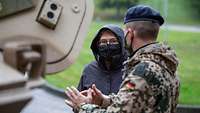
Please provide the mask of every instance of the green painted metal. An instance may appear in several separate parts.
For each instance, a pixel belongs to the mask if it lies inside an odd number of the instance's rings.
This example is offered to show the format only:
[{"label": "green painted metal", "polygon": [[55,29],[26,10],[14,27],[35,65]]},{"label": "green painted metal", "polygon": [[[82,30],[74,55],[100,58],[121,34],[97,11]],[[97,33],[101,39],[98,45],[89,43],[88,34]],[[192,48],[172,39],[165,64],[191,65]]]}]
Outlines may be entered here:
[{"label": "green painted metal", "polygon": [[9,15],[12,15],[21,11],[23,11],[31,8],[34,7],[33,1],[31,0],[0,0],[0,18],[2,18]]}]

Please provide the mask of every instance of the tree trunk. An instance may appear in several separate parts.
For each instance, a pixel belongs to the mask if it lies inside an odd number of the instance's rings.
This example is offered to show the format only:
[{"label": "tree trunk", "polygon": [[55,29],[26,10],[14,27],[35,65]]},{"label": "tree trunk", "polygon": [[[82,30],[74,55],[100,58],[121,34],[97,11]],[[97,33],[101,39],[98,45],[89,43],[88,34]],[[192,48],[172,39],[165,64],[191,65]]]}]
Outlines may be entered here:
[{"label": "tree trunk", "polygon": [[120,14],[121,16],[120,11],[120,5],[118,1],[119,0],[116,0],[116,15],[115,13],[116,18],[120,18]]}]

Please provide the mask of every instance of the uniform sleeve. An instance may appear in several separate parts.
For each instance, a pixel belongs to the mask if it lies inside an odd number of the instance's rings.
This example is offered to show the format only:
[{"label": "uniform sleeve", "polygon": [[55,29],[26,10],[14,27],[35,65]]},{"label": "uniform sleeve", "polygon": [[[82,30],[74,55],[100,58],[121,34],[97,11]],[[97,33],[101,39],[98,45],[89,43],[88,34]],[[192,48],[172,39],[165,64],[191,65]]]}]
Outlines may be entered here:
[{"label": "uniform sleeve", "polygon": [[131,72],[125,79],[122,84],[120,89],[117,95],[114,95],[110,96],[112,101],[110,106],[107,107],[107,109],[101,109],[101,107],[94,105],[87,104],[82,107],[81,108],[80,113],[141,113],[142,111],[145,107],[148,102],[147,101],[151,98],[149,92],[150,94],[150,89],[146,81],[142,76],[143,76],[149,73],[146,71],[148,67],[147,63],[141,63],[137,65],[136,65]]}]

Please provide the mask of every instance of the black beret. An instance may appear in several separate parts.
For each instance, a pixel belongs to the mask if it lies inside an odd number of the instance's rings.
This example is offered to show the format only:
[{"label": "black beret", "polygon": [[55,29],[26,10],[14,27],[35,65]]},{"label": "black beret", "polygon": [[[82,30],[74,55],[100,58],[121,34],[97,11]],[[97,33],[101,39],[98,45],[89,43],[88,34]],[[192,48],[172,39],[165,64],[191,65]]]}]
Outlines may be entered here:
[{"label": "black beret", "polygon": [[160,14],[159,12],[152,8],[148,6],[140,5],[139,5],[129,8],[125,16],[124,20],[124,24],[125,24],[132,21],[150,21],[158,23],[160,26],[164,23],[164,19],[163,18]]}]

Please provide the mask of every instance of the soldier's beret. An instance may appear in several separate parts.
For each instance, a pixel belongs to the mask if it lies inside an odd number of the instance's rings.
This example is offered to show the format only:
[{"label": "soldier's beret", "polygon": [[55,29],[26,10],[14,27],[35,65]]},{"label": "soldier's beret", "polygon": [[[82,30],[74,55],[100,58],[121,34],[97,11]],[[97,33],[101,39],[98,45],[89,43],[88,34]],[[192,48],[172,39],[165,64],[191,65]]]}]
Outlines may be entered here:
[{"label": "soldier's beret", "polygon": [[125,16],[124,20],[124,24],[129,23],[127,22],[138,21],[150,21],[158,23],[160,26],[164,23],[164,19],[163,18],[160,14],[159,12],[148,6],[142,5],[139,5],[129,8]]}]

